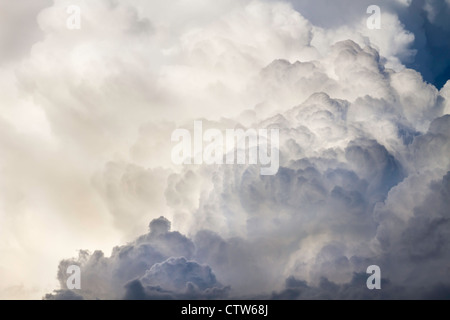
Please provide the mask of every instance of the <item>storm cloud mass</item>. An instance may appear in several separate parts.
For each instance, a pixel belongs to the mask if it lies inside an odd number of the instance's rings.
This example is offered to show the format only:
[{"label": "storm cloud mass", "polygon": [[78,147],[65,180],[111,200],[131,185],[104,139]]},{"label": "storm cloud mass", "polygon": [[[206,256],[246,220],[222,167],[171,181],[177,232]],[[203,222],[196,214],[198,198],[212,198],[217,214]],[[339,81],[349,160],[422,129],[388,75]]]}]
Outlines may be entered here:
[{"label": "storm cloud mass", "polygon": [[[174,1],[170,4],[158,1],[59,0],[33,2],[32,6],[0,0],[2,27],[0,34],[0,155],[0,298],[90,299],[418,299],[450,299],[450,68],[450,0],[349,1],[266,1],[262,0]],[[171,160],[171,133],[178,128],[192,129],[193,120],[202,120],[205,129],[279,128],[280,169],[274,176],[262,176],[257,165],[175,165]],[[377,264],[381,270],[381,290],[368,290],[366,268]],[[373,3],[381,8],[381,29],[368,29],[366,8]],[[66,27],[68,5],[80,6],[81,29],[71,30]],[[68,266],[77,264],[81,269],[81,289],[67,289]]]}]

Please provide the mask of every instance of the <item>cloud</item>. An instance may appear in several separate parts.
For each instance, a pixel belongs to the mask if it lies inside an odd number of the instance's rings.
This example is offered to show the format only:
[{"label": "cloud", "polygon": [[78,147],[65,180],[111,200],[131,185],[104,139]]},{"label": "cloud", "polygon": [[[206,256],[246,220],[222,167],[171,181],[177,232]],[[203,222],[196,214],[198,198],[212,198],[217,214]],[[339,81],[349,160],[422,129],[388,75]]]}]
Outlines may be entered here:
[{"label": "cloud", "polygon": [[[40,11],[52,3],[48,0],[42,0],[34,1],[29,4],[20,3],[12,4],[8,1],[2,0],[0,3],[1,19],[3,24],[8,26],[8,28],[3,28],[0,32],[0,49],[2,53],[0,60],[1,64],[11,63],[12,61],[20,59],[29,51],[31,46],[36,42],[42,39],[43,35],[36,22],[35,17]],[[20,37],[16,36],[20,33]]]},{"label": "cloud", "polygon": [[301,0],[290,1],[297,10],[314,25],[327,29],[342,29],[349,26],[354,27],[367,19],[368,15],[362,17],[362,15],[370,5],[379,5],[382,15],[382,29],[390,34],[367,31],[361,30],[379,49],[381,53],[387,57],[386,52],[392,52],[405,65],[420,72],[426,81],[432,83],[440,88],[446,83],[449,77],[450,64],[447,57],[450,48],[448,42],[443,39],[448,39],[450,29],[447,18],[450,8],[448,1],[444,0],[425,0],[371,1],[357,1],[343,0],[339,1],[323,0],[312,2]]},{"label": "cloud", "polygon": [[172,299],[214,299],[227,297],[228,292],[228,288],[225,288],[218,283],[210,267],[201,265],[193,261],[188,261],[183,257],[179,258],[171,258],[161,263],[157,263],[145,272],[144,276],[139,279],[141,286],[135,281],[126,285],[127,291],[125,295],[125,299],[132,299],[136,294],[136,288],[138,292],[144,292],[145,299],[159,299],[163,298]]},{"label": "cloud", "polygon": [[[443,115],[443,96],[434,87],[424,84],[416,73],[408,70],[395,71],[386,69],[374,50],[362,48],[351,40],[333,45],[328,57],[315,62],[316,68],[324,68],[329,61],[344,61],[328,65],[334,70],[336,88],[328,91],[340,97],[335,99],[325,92],[316,92],[295,107],[266,112],[268,117],[255,123],[259,127],[281,127],[280,169],[276,175],[263,177],[251,165],[229,166],[186,166],[168,177],[165,194],[168,206],[174,210],[174,216],[193,237],[186,237],[176,232],[169,232],[169,223],[164,217],[150,223],[151,232],[139,238],[130,247],[130,260],[119,274],[127,274],[118,281],[116,274],[106,283],[116,283],[120,297],[132,299],[215,298],[219,297],[322,298],[364,299],[423,298],[441,293],[444,298],[448,283],[439,276],[422,276],[430,270],[441,275],[446,273],[448,258],[446,254],[447,225],[446,202],[449,162],[446,156],[448,143],[448,115]],[[369,293],[365,285],[367,267],[373,264],[380,265],[386,289],[381,292]],[[266,78],[288,74],[291,83],[300,65],[277,60],[262,71]],[[134,268],[136,248],[145,244],[153,249],[145,255],[146,263]],[[416,108],[411,108],[406,101],[411,92],[428,94]],[[410,191],[415,190],[421,195],[403,204]],[[126,252],[124,247],[116,250],[107,261],[116,261],[118,252]],[[397,86],[397,77],[403,75],[410,80],[402,80],[403,86]],[[436,209],[436,217],[420,213]],[[373,87],[381,89],[370,95]],[[346,66],[349,60],[353,62],[352,68]],[[357,77],[373,81],[360,82]],[[286,289],[282,284],[288,278]]]},{"label": "cloud", "polygon": [[[44,299],[116,299],[120,298],[131,299],[149,299],[210,298],[226,296],[228,289],[220,284],[209,266],[200,264],[192,260],[195,248],[193,243],[190,239],[175,231],[170,231],[170,221],[163,217],[151,221],[148,233],[141,236],[129,244],[114,248],[110,257],[105,257],[103,251],[96,251],[91,254],[87,251],[81,250],[77,259],[67,259],[60,262],[58,270],[58,278],[62,289],[50,294],[45,295]],[[69,265],[78,265],[81,269],[81,289],[79,293],[67,289],[66,282],[69,276],[66,272]]]},{"label": "cloud", "polygon": [[[0,59],[0,97],[2,112],[0,120],[0,250],[4,253],[0,262],[2,291],[36,295],[35,286],[44,298],[129,299],[248,298],[403,298],[444,297],[448,292],[448,201],[450,85],[448,71],[448,1],[382,1],[382,30],[369,30],[366,26],[368,1],[252,1],[174,1],[171,5],[135,0],[116,2],[103,0],[79,1],[82,17],[81,30],[66,29],[68,0],[50,2],[37,1],[29,8],[0,1],[0,6],[11,14],[0,32],[0,46],[9,48]],[[170,135],[175,128],[190,128],[200,118],[207,128],[278,128],[280,132],[280,169],[275,176],[262,177],[255,165],[175,166],[170,159]],[[365,268],[372,264],[380,265],[387,290],[367,292]],[[82,290],[66,290],[67,267],[73,263],[82,266]],[[19,29],[24,36],[18,41],[11,30]],[[77,258],[63,259],[82,247]],[[37,279],[31,265],[36,266],[42,276]],[[58,285],[53,280],[58,260]]]},{"label": "cloud", "polygon": [[46,300],[83,300],[83,297],[70,290],[57,290],[53,293],[55,294],[47,294],[45,297]]}]

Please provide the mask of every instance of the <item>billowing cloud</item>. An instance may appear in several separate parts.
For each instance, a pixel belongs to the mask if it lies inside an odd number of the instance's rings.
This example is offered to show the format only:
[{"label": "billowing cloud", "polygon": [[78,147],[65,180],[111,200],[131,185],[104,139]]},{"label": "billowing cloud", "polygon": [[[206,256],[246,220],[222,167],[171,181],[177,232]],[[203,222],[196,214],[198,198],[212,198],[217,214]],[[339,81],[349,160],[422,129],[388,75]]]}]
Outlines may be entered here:
[{"label": "billowing cloud", "polygon": [[[66,27],[68,0],[50,2],[38,1],[28,8],[0,1],[0,6],[24,21],[10,18],[0,33],[0,46],[6,54],[0,58],[0,97],[2,112],[0,122],[0,194],[0,297],[42,297],[49,299],[107,299],[324,298],[446,298],[449,291],[449,136],[450,84],[448,76],[449,1],[360,1],[282,1],[252,0],[174,2],[170,4],[135,0],[117,2],[104,0],[77,1],[81,11],[81,29],[72,31]],[[193,121],[201,119],[205,129],[279,128],[280,169],[274,176],[261,176],[257,165],[175,165],[171,160],[171,134],[177,127],[192,129]],[[367,266],[375,264],[381,267],[383,289],[370,291],[365,286]],[[367,8],[371,3],[381,6],[381,31],[366,28]],[[66,285],[68,265],[81,266],[81,290],[69,290]],[[66,258],[81,248],[78,258]],[[20,42],[12,30],[20,30]]]},{"label": "billowing cloud", "polygon": [[[126,245],[114,248],[110,257],[105,257],[103,251],[96,251],[91,254],[86,251],[80,251],[78,259],[63,260],[59,266],[58,276],[62,290],[57,290],[52,294],[47,294],[45,299],[74,299],[78,298],[93,299],[144,299],[215,298],[227,296],[228,289],[220,284],[209,266],[200,264],[193,260],[195,252],[194,243],[188,238],[177,232],[170,232],[170,223],[164,216],[152,221],[149,226],[149,232]],[[69,265],[78,265],[81,269],[81,292],[74,292],[67,289],[67,283],[68,275],[66,271]]]}]

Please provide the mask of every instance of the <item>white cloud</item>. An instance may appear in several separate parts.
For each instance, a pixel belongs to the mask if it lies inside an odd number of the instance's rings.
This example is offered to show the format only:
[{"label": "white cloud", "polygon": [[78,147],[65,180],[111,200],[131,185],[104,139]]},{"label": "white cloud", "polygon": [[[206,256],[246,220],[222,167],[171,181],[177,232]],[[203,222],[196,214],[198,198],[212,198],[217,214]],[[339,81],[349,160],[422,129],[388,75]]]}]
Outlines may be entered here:
[{"label": "white cloud", "polygon": [[[258,1],[175,1],[171,3],[140,1],[112,2],[104,0],[79,1],[82,17],[81,30],[66,29],[67,7],[72,1],[57,0],[52,4],[37,1],[31,8],[0,2],[24,20],[19,29],[26,35],[17,44],[12,33],[4,31],[19,26],[15,19],[3,20],[0,44],[12,49],[0,61],[0,97],[2,112],[0,135],[0,250],[5,253],[0,263],[5,295],[37,296],[50,291],[57,261],[80,247],[107,251],[115,244],[133,239],[150,220],[164,214],[183,235],[175,232],[148,235],[113,251],[111,258],[97,252],[80,256],[91,293],[81,292],[87,298],[107,298],[159,296],[196,297],[263,294],[301,287],[306,280],[313,296],[321,285],[343,290],[359,281],[352,273],[363,274],[366,263],[382,263],[388,279],[396,285],[407,285],[400,273],[404,265],[411,263],[407,275],[423,270],[440,272],[448,258],[440,241],[447,238],[444,208],[446,204],[448,160],[448,139],[449,83],[440,90],[425,82],[419,72],[404,67],[416,57],[425,62],[424,31],[413,20],[419,9],[427,12],[430,25],[447,30],[444,2],[426,2],[426,8],[417,8],[417,1],[397,1],[383,7],[382,30],[367,30],[365,3],[354,7],[332,4],[330,10],[322,11],[324,1],[295,3]],[[280,130],[281,171],[273,177],[261,177],[252,166],[174,166],[170,159],[170,132],[201,117],[206,126],[219,128],[279,126]],[[155,289],[155,283],[128,282],[141,277],[157,263],[162,271],[172,264],[184,266],[190,262],[204,275],[214,274],[218,280],[202,288],[183,273],[183,290],[160,277],[161,292]],[[41,278],[33,282],[36,270],[26,267],[40,261]],[[448,66],[440,55],[436,69]],[[425,207],[435,211],[435,216],[427,217]],[[69,260],[63,260],[59,270],[60,276]],[[426,285],[426,278],[421,278],[413,285]],[[403,249],[408,255],[391,258]],[[424,259],[416,265],[407,259]],[[438,279],[430,276],[430,288]],[[433,235],[421,244],[428,231]],[[407,243],[419,244],[416,250]]]}]

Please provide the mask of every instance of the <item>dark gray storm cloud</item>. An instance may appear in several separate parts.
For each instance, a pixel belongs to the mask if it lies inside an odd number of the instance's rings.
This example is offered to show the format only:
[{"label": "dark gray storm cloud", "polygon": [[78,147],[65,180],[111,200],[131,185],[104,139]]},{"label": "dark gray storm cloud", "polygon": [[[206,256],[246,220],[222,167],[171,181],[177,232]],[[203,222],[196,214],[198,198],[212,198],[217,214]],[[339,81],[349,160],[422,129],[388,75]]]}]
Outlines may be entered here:
[{"label": "dark gray storm cloud", "polygon": [[[227,296],[229,289],[218,282],[215,275],[209,266],[200,264],[195,261],[195,247],[193,241],[177,232],[170,231],[170,223],[164,216],[152,221],[149,226],[149,232],[126,245],[114,248],[110,257],[105,257],[102,251],[96,251],[91,254],[85,251],[80,251],[78,259],[63,260],[59,266],[58,278],[63,289],[47,295],[44,299],[76,299],[80,298],[95,299],[181,299],[218,298]],[[66,270],[69,265],[77,265],[81,267],[81,278],[82,288],[80,292],[68,290],[66,283],[68,276]]]}]

